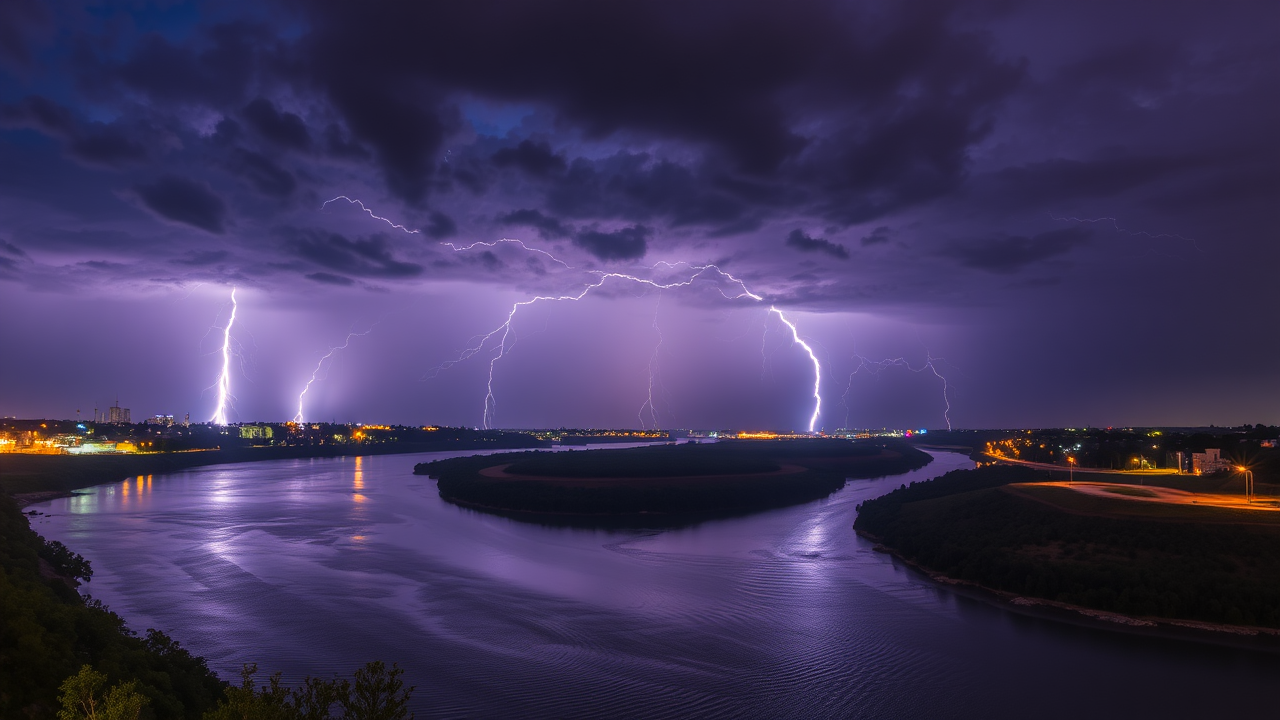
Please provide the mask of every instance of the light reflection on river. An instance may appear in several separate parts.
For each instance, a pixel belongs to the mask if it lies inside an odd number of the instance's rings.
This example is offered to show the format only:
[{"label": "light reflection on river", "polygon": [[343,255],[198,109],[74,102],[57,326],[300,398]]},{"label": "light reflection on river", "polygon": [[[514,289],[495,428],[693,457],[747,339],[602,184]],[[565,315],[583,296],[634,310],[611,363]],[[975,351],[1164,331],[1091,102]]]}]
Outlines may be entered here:
[{"label": "light reflection on river", "polygon": [[411,475],[414,463],[443,454],[279,461],[219,466],[110,484],[36,507],[35,529],[88,557],[96,573],[88,589],[138,629],[157,626],[206,659],[225,678],[235,678],[243,661],[285,671],[287,681],[309,674],[345,674],[372,658],[406,667],[419,717],[665,716],[935,718],[1274,717],[1271,689],[1280,661],[1268,655],[1168,640],[1126,636],[1020,616],[960,597],[901,567],[851,531],[856,504],[902,484],[972,464],[962,456],[943,452],[924,470],[883,480],[855,481],[825,501],[677,530],[608,532],[541,527],[460,509],[440,501],[433,480]]}]

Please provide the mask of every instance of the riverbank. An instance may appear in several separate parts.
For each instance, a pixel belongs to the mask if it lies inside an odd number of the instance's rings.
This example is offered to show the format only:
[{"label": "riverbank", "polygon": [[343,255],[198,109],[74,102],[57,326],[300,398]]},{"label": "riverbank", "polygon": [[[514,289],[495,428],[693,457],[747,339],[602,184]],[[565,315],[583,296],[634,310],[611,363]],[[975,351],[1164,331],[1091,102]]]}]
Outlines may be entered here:
[{"label": "riverbank", "polygon": [[12,453],[0,454],[0,492],[11,495],[22,506],[70,495],[72,490],[119,481],[132,477],[176,472],[202,466],[274,460],[417,453],[465,450],[499,450],[549,447],[550,443],[523,434],[503,433],[497,436],[478,439],[449,439],[427,443],[376,443],[276,446],[202,450],[167,453],[115,455],[43,455]]},{"label": "riverbank", "polygon": [[1163,638],[1280,654],[1280,629],[1256,626],[1247,626],[1116,613],[1063,602],[1016,594],[945,575],[923,566],[882,543],[881,539],[864,531],[856,531],[859,536],[875,543],[874,551],[889,555],[907,568],[958,595],[1020,615],[1087,628],[1138,636]]},{"label": "riverbank", "polygon": [[[5,638],[0,651],[0,717],[54,718],[59,684],[87,662],[116,681],[132,678],[158,717],[199,720],[205,710],[212,708],[226,686],[200,657],[195,657],[165,634],[151,629],[141,635],[126,628],[125,621],[98,602],[84,600],[76,591],[77,579],[87,580],[92,573],[82,558],[35,533],[12,499],[0,493],[0,638]],[[84,564],[69,572],[65,565],[55,566],[59,553]]]},{"label": "riverbank", "polygon": [[1177,505],[1177,515],[1144,515],[1134,511],[1160,507],[1120,495],[1109,497],[1082,497],[1091,504],[1086,515],[1043,502],[1039,490],[1069,492],[1051,485],[1030,468],[995,466],[956,472],[867,501],[860,507],[855,529],[893,551],[896,556],[951,584],[961,583],[993,593],[1020,606],[1084,612],[1106,622],[1130,627],[1173,626],[1271,637],[1280,626],[1280,525],[1267,522],[1222,522],[1227,509]]}]

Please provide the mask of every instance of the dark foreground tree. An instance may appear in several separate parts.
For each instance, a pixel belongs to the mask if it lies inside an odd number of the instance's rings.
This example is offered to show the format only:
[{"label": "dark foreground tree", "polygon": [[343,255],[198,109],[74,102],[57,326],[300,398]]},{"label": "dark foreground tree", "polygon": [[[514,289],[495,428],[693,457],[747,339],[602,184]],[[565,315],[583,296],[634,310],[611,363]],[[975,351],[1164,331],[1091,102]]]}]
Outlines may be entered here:
[{"label": "dark foreground tree", "polygon": [[354,682],[340,678],[328,679],[308,677],[296,689],[282,686],[280,673],[273,674],[261,687],[256,682],[257,665],[244,665],[240,687],[228,688],[217,708],[206,713],[204,720],[413,720],[407,708],[413,686],[405,687],[402,678],[403,670],[394,665],[389,668],[382,661],[374,661],[356,671]]}]

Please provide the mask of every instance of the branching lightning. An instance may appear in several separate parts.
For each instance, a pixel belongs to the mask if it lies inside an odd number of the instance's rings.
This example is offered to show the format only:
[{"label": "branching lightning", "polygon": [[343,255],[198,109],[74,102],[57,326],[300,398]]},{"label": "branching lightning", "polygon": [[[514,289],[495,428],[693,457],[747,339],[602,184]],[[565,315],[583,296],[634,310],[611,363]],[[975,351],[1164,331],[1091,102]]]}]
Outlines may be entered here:
[{"label": "branching lightning", "polygon": [[313,384],[317,379],[325,361],[330,359],[338,352],[347,348],[353,338],[365,336],[372,332],[373,328],[359,333],[352,332],[348,334],[342,345],[333,347],[323,356],[319,360],[315,369],[298,397],[298,410],[292,421],[301,425],[304,421],[303,405],[305,396]]},{"label": "branching lightning", "polygon": [[350,198],[344,195],[340,195],[327,201],[321,205],[321,210],[325,209],[329,204],[339,200],[344,200],[351,204],[357,205],[364,212],[374,219],[384,222],[393,228],[398,229],[408,234],[420,234],[420,231],[416,229],[411,230],[402,225],[398,224],[387,218],[376,215],[373,211],[365,206],[362,201]]},{"label": "branching lightning", "polygon": [[223,333],[223,342],[221,350],[222,358],[222,370],[216,385],[218,396],[217,406],[211,422],[224,426],[228,424],[227,411],[232,397],[230,391],[231,351],[230,347],[231,339],[231,330],[236,317],[237,305],[235,294],[237,288],[233,287],[231,293],[231,312]]},{"label": "branching lightning", "polygon": [[[949,398],[949,386],[947,378],[938,370],[936,363],[940,361],[945,362],[945,358],[934,358],[926,349],[926,362],[918,368],[912,367],[909,361],[902,357],[877,361],[872,361],[860,355],[854,355],[860,364],[849,375],[849,384],[845,392],[842,396],[842,400],[848,396],[852,389],[853,377],[865,369],[874,376],[888,367],[904,367],[914,373],[920,373],[926,370],[930,371],[943,383],[944,417],[949,431],[953,428],[949,416],[951,405]],[[849,419],[846,415],[846,426]]]},{"label": "branching lightning", "polygon": [[[693,271],[686,280],[666,283],[622,273],[591,270],[587,272],[596,276],[596,280],[585,285],[579,293],[558,296],[542,295],[514,303],[504,322],[469,346],[456,357],[432,369],[424,379],[434,378],[441,372],[482,352],[493,338],[498,337],[495,354],[490,358],[487,388],[483,410],[483,426],[491,429],[496,413],[496,401],[493,388],[496,363],[510,351],[515,342],[512,332],[512,324],[520,308],[544,301],[578,301],[613,278],[659,290],[688,287],[708,273],[714,273],[736,285],[740,291],[733,296],[717,285],[717,290],[728,300],[748,299],[762,303],[763,296],[751,292],[743,281],[712,264],[698,265],[683,261],[674,262],[660,261],[653,264],[649,269],[686,267]],[[814,391],[815,407],[808,426],[808,431],[813,432],[821,412],[821,365],[811,346],[800,338],[796,327],[777,307],[771,306],[769,312],[777,314],[780,320],[791,330],[794,344],[798,344],[806,351],[814,365],[815,374]],[[477,242],[462,246],[447,242],[440,243],[457,252],[469,251],[478,246],[492,248],[501,243],[512,243],[529,252],[543,255],[566,269],[575,268],[551,253],[528,245],[517,239],[504,238],[493,242]],[[386,218],[377,215],[359,200],[341,195],[323,203],[322,209],[340,199],[357,206],[368,215],[408,234],[419,234],[419,230],[411,230]],[[655,428],[658,422],[653,400],[657,347],[649,363],[650,379],[648,399],[639,412],[642,427],[644,408],[648,406]],[[306,392],[305,388],[299,398],[299,419],[302,415],[302,398]],[[662,343],[655,310],[655,328],[659,334],[659,349]],[[314,374],[307,387],[316,379]],[[318,373],[324,357],[317,366]]]},{"label": "branching lightning", "polygon": [[[496,365],[511,349],[515,341],[512,331],[513,322],[520,308],[544,302],[579,301],[610,280],[619,280],[662,291],[690,286],[705,276],[713,274],[727,280],[740,289],[736,294],[731,294],[718,285],[717,291],[728,300],[748,299],[761,303],[765,298],[750,291],[742,280],[712,264],[695,265],[683,263],[657,263],[668,267],[687,266],[694,272],[685,279],[667,283],[618,272],[589,271],[596,276],[595,282],[587,283],[578,293],[556,296],[549,295],[539,296],[514,303],[504,322],[464,350],[456,357],[432,369],[426,379],[435,377],[441,372],[482,352],[495,337],[499,339],[492,347],[494,354],[490,357],[488,378],[483,408],[483,427],[492,429],[496,412],[496,401],[493,388]],[[820,363],[808,344],[801,340],[795,327],[777,307],[771,307],[769,312],[776,313],[792,331],[794,340],[806,350],[815,366],[815,385],[814,396],[817,402],[809,426],[811,432],[820,413],[821,399],[819,391],[821,380]]]}]

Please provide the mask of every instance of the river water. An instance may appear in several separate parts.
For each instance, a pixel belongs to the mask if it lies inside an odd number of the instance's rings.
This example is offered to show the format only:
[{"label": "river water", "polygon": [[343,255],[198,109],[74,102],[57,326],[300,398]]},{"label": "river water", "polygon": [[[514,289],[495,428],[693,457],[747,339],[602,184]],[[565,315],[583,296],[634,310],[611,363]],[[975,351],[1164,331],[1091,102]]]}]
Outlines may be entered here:
[{"label": "river water", "polygon": [[32,508],[48,514],[32,519],[40,534],[62,541],[91,560],[96,574],[87,589],[138,629],[162,628],[231,680],[245,661],[298,680],[303,674],[348,674],[367,660],[382,659],[405,667],[418,717],[585,717],[1130,718],[1277,717],[1280,701],[1273,696],[1280,660],[1267,654],[1175,640],[1133,636],[1022,616],[943,589],[879,552],[852,531],[856,504],[905,483],[972,465],[964,456],[940,452],[925,469],[887,479],[854,481],[824,501],[676,530],[598,531],[544,527],[463,510],[439,500],[433,480],[412,475],[413,464],[442,454],[278,461],[210,467],[91,488]]}]

